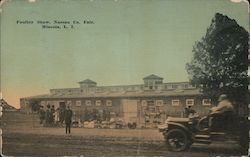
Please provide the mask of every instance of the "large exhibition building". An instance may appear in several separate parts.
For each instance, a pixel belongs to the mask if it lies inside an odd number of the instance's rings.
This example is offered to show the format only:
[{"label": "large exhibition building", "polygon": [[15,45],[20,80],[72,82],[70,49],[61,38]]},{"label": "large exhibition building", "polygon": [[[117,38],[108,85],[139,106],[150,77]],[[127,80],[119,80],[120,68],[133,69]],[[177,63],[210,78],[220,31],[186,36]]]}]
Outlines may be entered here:
[{"label": "large exhibition building", "polygon": [[144,83],[136,85],[103,86],[98,86],[97,83],[89,79],[79,82],[80,88],[70,88],[50,89],[50,93],[45,95],[41,95],[22,98],[20,100],[21,109],[26,111],[30,110],[30,103],[35,101],[46,108],[48,104],[56,108],[64,108],[69,105],[73,111],[75,119],[82,120],[86,117],[86,111],[94,111],[100,116],[109,112],[109,117],[121,117],[126,123],[132,121],[136,122],[140,126],[146,125],[146,123],[153,124],[163,122],[167,116],[182,116],[184,108],[187,106],[191,106],[200,115],[206,115],[211,107],[211,100],[208,98],[203,96],[199,89],[187,82],[180,82],[164,83],[161,77],[155,75],[151,75],[143,78]]}]

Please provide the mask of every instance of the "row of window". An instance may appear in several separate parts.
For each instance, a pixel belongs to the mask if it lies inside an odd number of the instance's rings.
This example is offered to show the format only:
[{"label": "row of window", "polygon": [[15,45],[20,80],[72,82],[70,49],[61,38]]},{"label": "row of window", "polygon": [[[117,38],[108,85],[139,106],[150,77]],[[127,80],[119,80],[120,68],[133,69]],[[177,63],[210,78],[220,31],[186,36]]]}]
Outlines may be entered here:
[{"label": "row of window", "polygon": [[195,86],[190,84],[169,84],[164,86],[166,87],[164,88],[169,89],[178,89],[178,88],[182,89],[195,88]]},{"label": "row of window", "polygon": [[[154,105],[159,106],[163,106],[163,100],[156,100],[154,104],[154,101],[149,101],[143,100],[142,102],[142,106]],[[211,104],[211,99],[203,99],[202,101],[202,105],[205,106],[210,106]],[[179,99],[175,99],[171,101],[173,107],[174,106],[180,106],[181,104],[180,100]],[[186,99],[186,106],[193,106],[195,103],[194,99]],[[96,100],[95,102],[95,106],[100,106],[102,105],[101,100]],[[105,105],[108,106],[112,106],[112,101],[110,100],[106,100]],[[86,100],[85,103],[86,106],[90,106],[92,105],[91,100]],[[82,101],[81,100],[77,100],[79,101],[76,101],[76,106],[80,106],[82,105]],[[71,101],[66,102],[69,104],[71,104]]]},{"label": "row of window", "polygon": [[[210,106],[211,104],[211,99],[203,99],[202,101],[202,105],[205,106]],[[193,106],[195,103],[194,99],[186,99],[186,106]],[[181,103],[179,99],[175,99],[171,101],[173,107],[174,106],[180,106]],[[147,105],[151,106],[149,105],[154,105],[154,101],[149,101],[143,100],[142,102],[142,106],[147,106]],[[156,100],[156,106],[163,106],[163,100]]]},{"label": "row of window", "polygon": [[[163,106],[164,102],[163,100],[155,100],[157,101],[149,100],[142,100],[141,104],[143,104],[141,105],[145,107],[148,106]],[[210,106],[211,104],[211,99],[203,99],[202,101],[202,105],[205,106]],[[173,106],[180,106],[181,104],[180,100],[178,99],[174,99],[171,101],[172,105]],[[186,106],[193,106],[195,103],[194,99],[186,99]],[[92,104],[91,100],[85,100],[84,102],[86,106],[92,106]],[[100,100],[96,100],[95,102],[95,106],[100,106],[102,105],[102,101]],[[112,100],[106,100],[105,103],[106,106],[112,106]],[[80,106],[82,105],[82,101],[81,100],[77,100],[76,102],[76,106]],[[70,105],[73,103],[71,101],[67,101],[67,104]]]},{"label": "row of window", "polygon": [[[91,100],[86,100],[85,103],[86,106],[92,106]],[[110,100],[106,100],[106,106],[112,106],[112,101]],[[95,103],[96,106],[101,106],[102,102],[101,104],[101,100],[96,100]],[[82,101],[81,100],[77,100],[79,101],[76,101],[76,106],[81,106],[82,105]],[[70,103],[72,102],[68,102],[68,104]]]}]

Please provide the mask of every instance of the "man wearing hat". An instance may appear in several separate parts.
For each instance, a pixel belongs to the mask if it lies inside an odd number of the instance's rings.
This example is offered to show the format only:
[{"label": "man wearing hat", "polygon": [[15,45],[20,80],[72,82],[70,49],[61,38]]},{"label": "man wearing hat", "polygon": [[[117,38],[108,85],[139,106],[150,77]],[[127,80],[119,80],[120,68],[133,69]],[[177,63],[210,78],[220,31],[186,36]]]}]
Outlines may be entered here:
[{"label": "man wearing hat", "polygon": [[72,113],[73,115],[71,108],[70,110],[70,106],[67,106],[67,109],[65,111],[65,117],[64,115],[65,119],[66,129],[65,127],[66,135],[67,133],[70,134],[70,130],[72,119]]},{"label": "man wearing hat", "polygon": [[228,100],[227,95],[223,94],[221,95],[220,96],[218,100],[219,102],[217,106],[212,108],[211,107],[211,112],[212,116],[214,114],[220,114],[232,112],[233,114],[234,108],[231,102]]},{"label": "man wearing hat", "polygon": [[211,109],[210,118],[211,116],[210,123],[210,127],[218,131],[222,129],[222,130],[226,130],[230,129],[230,124],[233,116],[234,110],[234,108],[232,104],[229,100],[226,94],[221,94],[218,100],[219,102],[217,106],[212,108]]}]

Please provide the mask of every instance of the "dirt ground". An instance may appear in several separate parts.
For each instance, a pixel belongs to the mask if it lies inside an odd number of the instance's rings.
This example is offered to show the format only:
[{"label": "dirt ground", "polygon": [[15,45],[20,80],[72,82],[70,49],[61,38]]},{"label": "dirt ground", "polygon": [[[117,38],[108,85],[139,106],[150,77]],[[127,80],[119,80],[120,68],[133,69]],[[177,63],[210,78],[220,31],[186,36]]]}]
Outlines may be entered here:
[{"label": "dirt ground", "polygon": [[160,134],[155,130],[123,130],[101,129],[94,129],[72,128],[72,135],[64,135],[64,128],[34,128],[36,129],[31,129],[25,133],[24,130],[15,130],[3,133],[3,154],[7,155],[16,156],[73,156],[96,157],[115,157],[119,156],[130,157],[198,157],[205,157],[230,156],[232,155],[237,156],[241,155],[239,146],[235,144],[194,145],[186,152],[171,152],[167,151],[164,141]]},{"label": "dirt ground", "polygon": [[167,151],[164,141],[163,136],[159,133],[157,129],[96,129],[72,128],[72,135],[65,135],[65,131],[64,128],[45,128],[38,125],[37,121],[23,122],[20,115],[19,120],[12,121],[4,120],[4,124],[2,124],[3,134],[3,154],[10,156],[71,156],[94,157],[225,157],[234,157],[242,155],[240,151],[240,147],[234,143],[227,144],[219,143],[208,145],[202,145],[194,144],[187,152],[173,152]]}]

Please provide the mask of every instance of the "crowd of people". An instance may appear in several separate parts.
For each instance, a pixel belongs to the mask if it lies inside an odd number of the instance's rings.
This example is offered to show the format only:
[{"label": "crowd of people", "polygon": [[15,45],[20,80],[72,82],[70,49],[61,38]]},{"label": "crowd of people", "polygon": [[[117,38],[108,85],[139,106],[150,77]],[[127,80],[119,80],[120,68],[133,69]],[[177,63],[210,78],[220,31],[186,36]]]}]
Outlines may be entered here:
[{"label": "crowd of people", "polygon": [[54,105],[50,106],[48,103],[46,111],[43,106],[40,106],[39,112],[40,124],[41,124],[46,127],[59,126],[63,126],[64,123],[66,127],[66,134],[70,134],[70,128],[71,126],[73,113],[69,106],[66,107],[68,108],[57,108],[56,110]]},{"label": "crowd of people", "polygon": [[[45,110],[43,106],[40,106],[39,112],[40,124],[47,127],[52,126],[56,126],[61,125],[62,127],[62,124],[70,119],[71,121],[72,117],[72,112],[70,109],[69,106],[66,108],[57,108],[56,110],[54,105],[52,105],[52,106],[48,104],[46,109]],[[68,110],[70,110],[71,111],[71,115],[69,116],[68,117],[68,113],[69,115]]]}]

